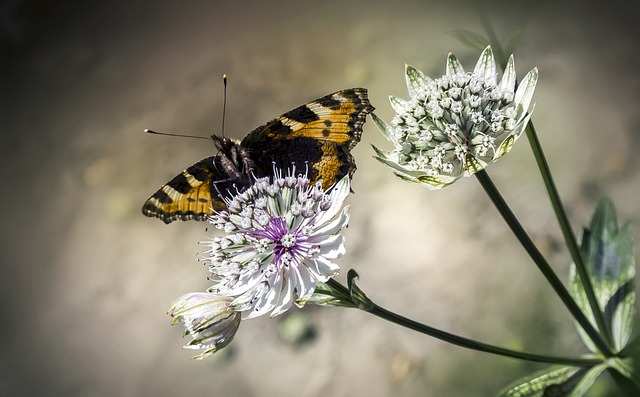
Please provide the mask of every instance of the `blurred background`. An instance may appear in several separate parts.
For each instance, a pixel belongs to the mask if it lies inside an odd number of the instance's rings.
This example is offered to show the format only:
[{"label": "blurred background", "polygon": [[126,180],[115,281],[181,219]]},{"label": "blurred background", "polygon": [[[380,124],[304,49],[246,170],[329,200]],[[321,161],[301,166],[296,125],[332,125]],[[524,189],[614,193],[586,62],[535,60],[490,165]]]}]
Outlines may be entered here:
[{"label": "blurred background", "polygon": [[[435,77],[443,73],[447,53],[452,50],[469,70],[480,54],[446,33],[461,28],[484,33],[476,2],[450,1],[162,1],[56,2],[48,0],[5,0],[0,3],[0,169],[2,173],[0,388],[1,396],[365,396],[491,396],[518,377],[544,367],[457,348],[410,331],[355,310],[309,307],[275,319],[261,318],[243,323],[231,347],[205,362],[190,360],[194,352],[182,350],[181,328],[171,326],[166,311],[174,297],[208,288],[206,267],[196,261],[200,242],[209,236],[203,223],[177,222],[170,225],[141,216],[140,205],[177,172],[214,152],[211,142],[147,135],[143,128],[207,136],[220,131],[222,107],[222,74],[229,74],[226,134],[239,139],[257,126],[309,100],[346,87],[365,86],[378,115],[388,121],[392,115],[387,95],[407,96],[403,72],[406,62]],[[340,281],[351,267],[361,274],[359,285],[380,305],[435,327],[490,343],[544,354],[573,355],[585,353],[569,314],[501,220],[473,177],[436,193],[401,181],[373,159],[370,144],[390,149],[371,121],[366,124],[361,144],[353,150],[358,164],[350,200],[352,215]],[[586,224],[599,197],[606,194],[615,201],[620,217],[637,225],[640,219],[639,48],[634,4],[615,0],[606,3],[490,1],[481,6],[505,44],[516,30],[525,28],[515,55],[519,78],[536,65],[540,73],[533,119],[576,231]],[[563,281],[570,261],[525,138],[488,172]],[[618,393],[605,375],[589,396],[614,396]]]}]

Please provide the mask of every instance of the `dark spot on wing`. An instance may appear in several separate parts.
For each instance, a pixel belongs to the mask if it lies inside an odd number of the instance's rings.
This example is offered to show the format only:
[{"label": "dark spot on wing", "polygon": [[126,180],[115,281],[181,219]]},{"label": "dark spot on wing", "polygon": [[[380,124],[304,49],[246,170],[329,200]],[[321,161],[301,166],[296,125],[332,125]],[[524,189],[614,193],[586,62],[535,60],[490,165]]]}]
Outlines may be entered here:
[{"label": "dark spot on wing", "polygon": [[173,200],[168,194],[161,190],[158,190],[152,197],[158,200],[160,203],[165,204],[173,202]]},{"label": "dark spot on wing", "polygon": [[283,125],[281,121],[279,120],[274,120],[268,125],[267,126],[267,131],[273,131],[278,135],[285,136],[291,133],[291,129],[289,126]]},{"label": "dark spot on wing", "polygon": [[187,172],[191,175],[197,180],[201,182],[203,182],[207,180],[209,176],[208,171],[197,164],[187,169]]},{"label": "dark spot on wing", "polygon": [[327,96],[320,98],[317,100],[315,102],[323,106],[333,110],[337,110],[341,108],[341,103],[340,101],[333,98],[333,95],[327,95]]},{"label": "dark spot on wing", "polygon": [[308,123],[319,119],[318,115],[310,109],[305,105],[302,105],[297,108],[290,111],[284,114],[283,116],[292,120],[302,123]]},{"label": "dark spot on wing", "polygon": [[184,194],[188,193],[192,188],[192,187],[188,182],[187,177],[182,173],[172,179],[167,185],[174,189],[175,190],[179,193]]}]

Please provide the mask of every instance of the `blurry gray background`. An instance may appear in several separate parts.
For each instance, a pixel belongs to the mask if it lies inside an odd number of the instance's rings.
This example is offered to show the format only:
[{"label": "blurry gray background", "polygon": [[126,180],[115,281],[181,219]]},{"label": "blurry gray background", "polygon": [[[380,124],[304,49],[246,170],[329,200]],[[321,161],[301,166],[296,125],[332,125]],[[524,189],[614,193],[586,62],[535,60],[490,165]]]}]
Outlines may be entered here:
[{"label": "blurry gray background", "polygon": [[[221,132],[222,73],[230,75],[226,135],[239,139],[256,126],[304,102],[342,88],[365,86],[380,117],[390,120],[389,94],[406,97],[403,69],[406,62],[435,77],[443,73],[446,54],[452,50],[470,70],[480,54],[445,33],[460,28],[483,32],[474,2],[446,1],[235,1],[164,1],[56,2],[44,0],[0,1],[0,169],[2,173],[0,387],[1,396],[366,396],[492,396],[517,377],[543,367],[457,348],[353,310],[311,307],[296,311],[315,331],[315,337],[294,345],[282,337],[286,317],[244,321],[231,348],[206,361],[189,360],[193,352],[182,350],[181,328],[170,326],[166,310],[175,296],[207,288],[206,267],[196,261],[200,241],[206,239],[205,224],[190,222],[167,225],[140,215],[144,200],[179,171],[214,152],[211,142],[146,135],[143,128],[202,135]],[[339,262],[345,271],[352,267],[360,271],[360,286],[379,304],[444,330],[511,348],[564,355],[584,353],[570,317],[501,220],[473,177],[436,193],[401,181],[373,159],[370,144],[389,149],[372,122],[366,123],[362,143],[353,151],[358,163],[351,197],[352,221],[347,234],[347,254]],[[587,222],[596,200],[605,193],[614,199],[621,217],[638,225],[640,185],[639,44],[633,3],[546,2],[531,11],[527,1],[495,1],[482,4],[506,44],[511,33],[530,19],[515,55],[519,78],[536,65],[541,75],[534,99],[536,127],[576,230]],[[507,156],[488,170],[520,219],[564,280],[569,260],[525,138]],[[617,395],[605,378],[590,395]]]}]

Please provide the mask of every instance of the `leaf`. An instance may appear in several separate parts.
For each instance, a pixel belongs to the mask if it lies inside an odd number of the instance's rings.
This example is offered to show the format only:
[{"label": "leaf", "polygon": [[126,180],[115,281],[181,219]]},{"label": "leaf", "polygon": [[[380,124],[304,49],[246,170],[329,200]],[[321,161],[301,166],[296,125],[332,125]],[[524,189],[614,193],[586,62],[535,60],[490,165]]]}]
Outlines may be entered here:
[{"label": "leaf", "polygon": [[610,375],[624,396],[636,396],[640,395],[640,377],[638,373],[638,369],[634,366],[630,358],[628,358],[626,363],[622,364],[627,366],[621,369],[620,366],[615,366],[609,370]]},{"label": "leaf", "polygon": [[[620,355],[626,358],[612,360],[612,370],[609,371],[614,381],[626,394],[622,395],[636,396],[640,395],[640,333],[636,333],[633,339],[627,345],[620,354]],[[636,321],[636,329],[640,328],[640,321]]]},{"label": "leaf", "polygon": [[374,306],[374,304],[358,286],[356,285],[355,280],[359,277],[357,273],[354,269],[350,269],[347,274],[347,280],[348,286],[351,296],[352,301],[357,304],[359,309],[366,311],[371,310]]},{"label": "leaf", "polygon": [[551,367],[520,379],[509,386],[499,393],[499,397],[580,397],[591,387],[599,374],[606,368],[606,364],[602,364],[589,368],[565,367]]},{"label": "leaf", "polygon": [[464,29],[455,29],[444,33],[457,39],[464,44],[469,46],[472,48],[477,49],[481,51],[489,45],[489,40],[482,36],[474,32]]},{"label": "leaf", "polygon": [[[628,223],[619,229],[614,206],[609,199],[601,199],[594,213],[589,226],[583,230],[580,247],[599,306],[603,310],[605,323],[609,330],[612,337],[613,346],[617,352],[625,347],[631,335],[635,312],[635,263],[633,250],[631,229]],[[595,320],[589,304],[581,281],[573,264],[570,269],[569,279],[569,288],[570,292],[580,307],[594,325]],[[593,351],[596,351],[589,337],[578,327],[582,338],[586,345]]]}]

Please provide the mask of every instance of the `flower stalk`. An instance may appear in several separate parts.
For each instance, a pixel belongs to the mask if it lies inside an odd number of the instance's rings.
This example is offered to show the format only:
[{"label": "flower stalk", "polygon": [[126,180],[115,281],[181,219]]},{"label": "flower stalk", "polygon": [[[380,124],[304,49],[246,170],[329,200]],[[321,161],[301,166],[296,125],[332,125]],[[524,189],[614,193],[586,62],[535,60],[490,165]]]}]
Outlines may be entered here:
[{"label": "flower stalk", "polygon": [[503,218],[544,276],[576,320],[592,340],[605,357],[612,357],[614,354],[598,332],[594,328],[585,315],[576,303],[541,253],[532,241],[499,192],[484,169],[475,174],[478,180],[498,211],[499,211]]},{"label": "flower stalk", "polygon": [[555,184],[543,151],[535,130],[534,124],[530,121],[525,131],[531,148],[546,188],[552,205],[566,244],[576,268],[577,273],[581,281],[588,301],[599,331],[606,341],[611,344],[612,339],[608,328],[605,323],[603,313],[597,300],[592,283],[588,275],[585,262],[580,250]]},{"label": "flower stalk", "polygon": [[[588,274],[583,256],[578,246],[577,240],[573,231],[552,176],[550,169],[539,140],[532,120],[530,120],[525,128],[525,132],[545,186],[565,241],[565,244],[576,267],[577,273],[581,281],[598,329],[610,347],[612,343],[612,338],[611,333],[605,322],[603,312],[596,297],[593,285]],[[483,25],[488,35],[496,56],[503,71],[508,67],[508,60],[501,46],[499,45],[497,36],[492,26],[487,20],[483,18]]]},{"label": "flower stalk", "polygon": [[[601,363],[601,360],[596,358],[582,358],[570,357],[550,356],[518,351],[504,348],[492,345],[446,332],[399,315],[384,308],[369,300],[370,302],[369,308],[365,310],[357,302],[353,302],[353,307],[358,307],[367,312],[390,322],[412,330],[458,346],[469,349],[493,354],[501,356],[535,362],[555,364],[561,364],[582,367],[590,367]],[[337,292],[341,299],[347,299],[351,295],[347,288],[334,279],[330,279],[327,283]]]}]

